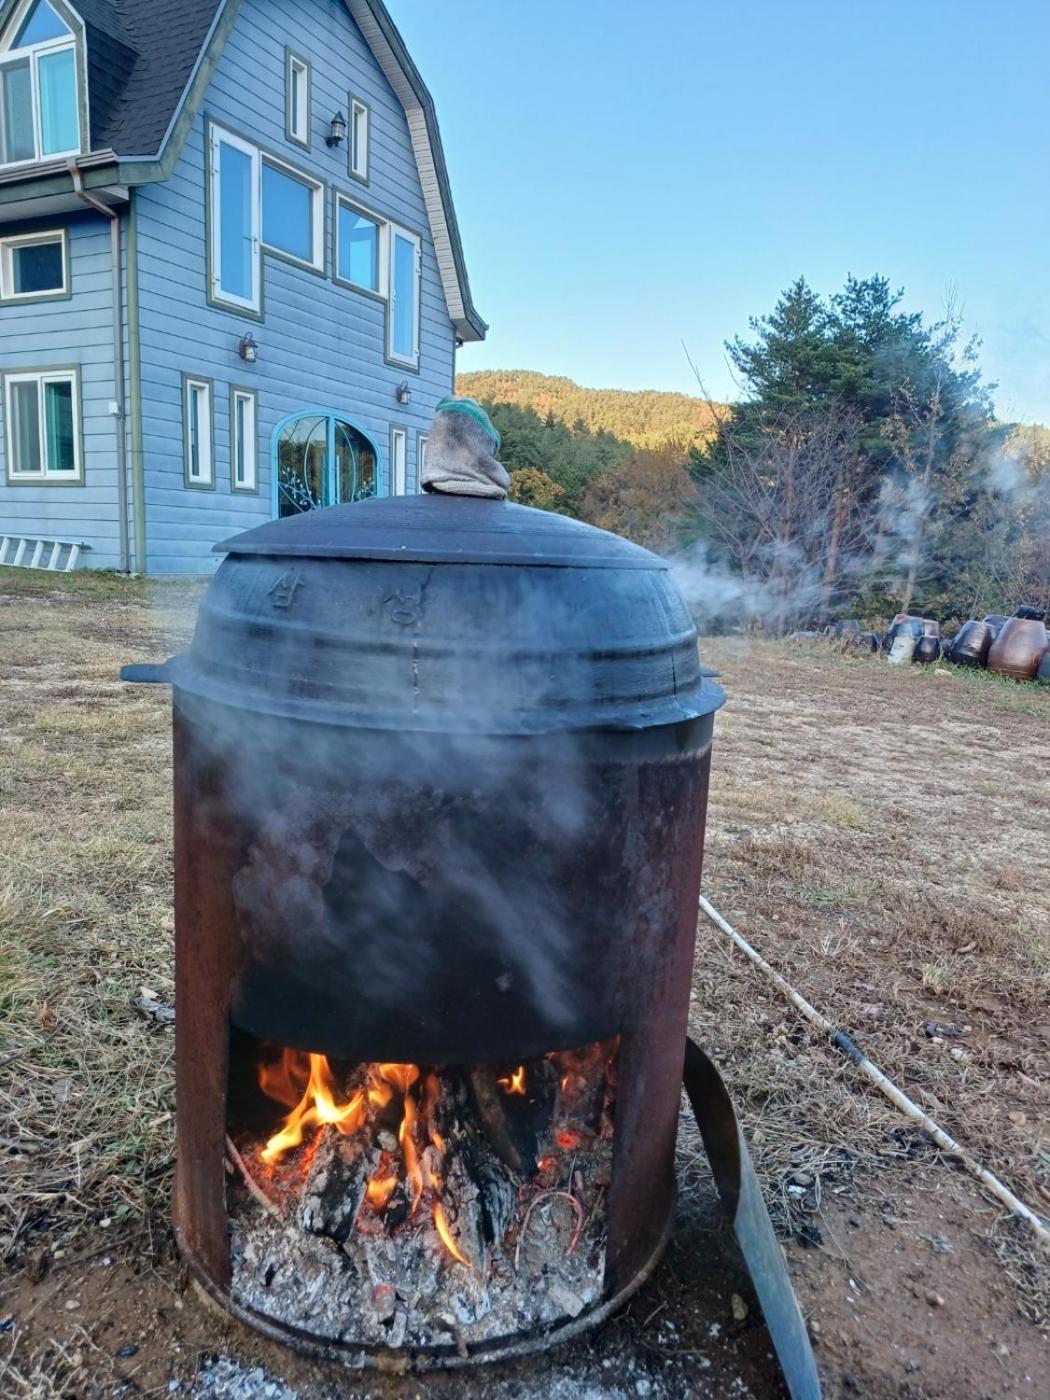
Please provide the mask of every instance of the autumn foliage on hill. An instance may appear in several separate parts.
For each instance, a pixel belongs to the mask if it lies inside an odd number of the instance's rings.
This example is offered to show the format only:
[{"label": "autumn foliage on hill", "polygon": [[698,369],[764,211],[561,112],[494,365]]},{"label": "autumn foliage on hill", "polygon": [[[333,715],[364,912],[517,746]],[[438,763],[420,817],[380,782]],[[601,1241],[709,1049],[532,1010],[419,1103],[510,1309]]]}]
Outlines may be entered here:
[{"label": "autumn foliage on hill", "polygon": [[672,442],[688,451],[693,446],[702,447],[714,437],[721,407],[697,396],[653,390],[635,391],[584,388],[569,378],[522,370],[496,370],[461,373],[456,378],[457,393],[483,400],[533,409],[543,420],[549,415],[566,424],[581,424],[593,433],[607,433],[634,447],[660,450]]}]

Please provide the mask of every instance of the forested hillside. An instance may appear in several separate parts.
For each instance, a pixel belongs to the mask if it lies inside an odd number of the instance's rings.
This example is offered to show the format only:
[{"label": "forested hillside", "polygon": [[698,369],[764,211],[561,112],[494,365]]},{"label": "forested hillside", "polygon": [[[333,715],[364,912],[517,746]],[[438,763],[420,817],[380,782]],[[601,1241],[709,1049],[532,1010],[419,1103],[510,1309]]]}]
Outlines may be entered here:
[{"label": "forested hillside", "polygon": [[495,370],[464,373],[457,376],[457,392],[483,401],[493,401],[533,409],[542,419],[550,415],[568,425],[581,424],[592,432],[605,432],[638,448],[660,449],[672,444],[686,448],[705,445],[715,434],[719,407],[699,397],[655,390],[635,391],[585,388],[568,378],[523,370]]},{"label": "forested hillside", "polygon": [[902,309],[903,294],[882,277],[850,278],[840,292],[822,298],[801,278],[726,348],[744,393],[730,408],[680,394],[583,389],[570,379],[523,371],[484,371],[458,376],[457,390],[483,401],[500,431],[513,500],[581,518],[684,561],[707,625],[741,623],[779,632],[852,614],[875,618],[915,605],[943,621],[1050,604],[1050,432],[998,421],[989,387],[981,379],[977,343],[966,341],[954,313],[934,322]]}]

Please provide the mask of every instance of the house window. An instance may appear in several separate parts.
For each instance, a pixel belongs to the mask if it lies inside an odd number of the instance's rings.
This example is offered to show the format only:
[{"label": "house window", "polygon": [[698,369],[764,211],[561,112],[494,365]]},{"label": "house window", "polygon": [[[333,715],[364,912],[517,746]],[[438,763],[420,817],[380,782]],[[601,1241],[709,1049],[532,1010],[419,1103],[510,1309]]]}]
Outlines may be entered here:
[{"label": "house window", "polygon": [[231,392],[231,486],[234,491],[254,492],[257,488],[257,461],[256,396],[254,391],[234,388]]},{"label": "house window", "polygon": [[369,154],[369,133],[370,115],[368,106],[360,99],[350,98],[350,109],[349,173],[355,178],[367,184],[368,178]]},{"label": "house window", "polygon": [[213,468],[212,392],[210,379],[183,376],[184,415],[184,460],[186,485],[197,488],[210,488],[214,485]]},{"label": "house window", "polygon": [[288,50],[286,73],[286,135],[289,140],[308,148],[310,143],[309,123],[310,117],[310,69],[306,60]]},{"label": "house window", "polygon": [[417,492],[422,492],[428,442],[428,435],[420,434],[417,437]]},{"label": "house window", "polygon": [[0,164],[6,165],[79,152],[81,147],[75,35],[46,0],[37,0],[10,44],[0,58]]},{"label": "house window", "polygon": [[390,448],[390,495],[401,496],[406,494],[407,482],[406,467],[407,445],[406,429],[395,427],[391,429]]},{"label": "house window", "polygon": [[389,308],[387,323],[387,357],[401,364],[417,368],[419,355],[419,307],[420,241],[418,236],[394,225],[390,225],[390,275]]},{"label": "house window", "polygon": [[63,296],[68,290],[68,269],[65,236],[62,230],[0,238],[0,297],[4,300],[34,299],[52,296]]},{"label": "house window", "polygon": [[323,269],[323,186],[267,158],[262,162],[262,227],[263,243],[269,251],[275,251],[313,268]]},{"label": "house window", "polygon": [[337,195],[336,278],[357,288],[380,294],[382,285],[381,266],[382,250],[381,223]]},{"label": "house window", "polygon": [[7,429],[6,440],[8,478],[17,481],[71,482],[80,480],[82,471],[80,452],[80,411],[76,370],[52,370],[7,374],[4,380],[5,389],[4,404]]},{"label": "house window", "polygon": [[319,271],[324,270],[324,185],[271,156],[264,157],[256,146],[214,125],[209,134],[210,161],[208,206],[210,250],[209,295],[212,301],[256,314],[261,311],[261,250],[278,254]]},{"label": "house window", "polygon": [[259,205],[260,165],[258,151],[245,141],[217,128],[212,128],[210,136],[209,206],[210,228],[210,294],[213,299],[243,309],[258,311],[260,307],[260,214]]}]

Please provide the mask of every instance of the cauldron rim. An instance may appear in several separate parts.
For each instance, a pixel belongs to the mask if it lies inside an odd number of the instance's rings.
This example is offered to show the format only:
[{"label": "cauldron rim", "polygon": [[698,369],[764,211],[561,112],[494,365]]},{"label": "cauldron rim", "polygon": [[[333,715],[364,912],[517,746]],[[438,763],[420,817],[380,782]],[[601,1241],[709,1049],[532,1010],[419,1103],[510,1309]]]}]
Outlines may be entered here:
[{"label": "cauldron rim", "polygon": [[615,534],[562,515],[506,501],[434,494],[378,497],[326,507],[267,522],[214,545],[214,553],[288,558],[351,559],[414,563],[501,564],[564,568],[638,569],[667,572],[669,561]]}]

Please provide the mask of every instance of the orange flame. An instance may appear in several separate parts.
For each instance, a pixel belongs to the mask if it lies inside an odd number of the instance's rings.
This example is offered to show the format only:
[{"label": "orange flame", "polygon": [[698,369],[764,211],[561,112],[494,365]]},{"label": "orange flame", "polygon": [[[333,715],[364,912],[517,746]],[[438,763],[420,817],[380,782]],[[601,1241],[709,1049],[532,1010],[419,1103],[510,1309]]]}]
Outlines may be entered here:
[{"label": "orange flame", "polygon": [[415,1101],[406,1093],[404,1101],[404,1114],[399,1130],[398,1139],[405,1165],[406,1175],[411,1187],[413,1213],[417,1207],[423,1192],[423,1180],[412,1129],[416,1119]]},{"label": "orange flame", "polygon": [[381,1178],[377,1173],[368,1183],[366,1190],[367,1197],[371,1205],[377,1210],[382,1210],[388,1202],[397,1184],[397,1176],[395,1172]]},{"label": "orange flame", "polygon": [[[277,1132],[271,1136],[260,1153],[261,1159],[269,1165],[276,1163],[285,1153],[301,1144],[307,1130],[320,1125],[333,1125],[341,1133],[348,1136],[358,1130],[364,1121],[366,1107],[364,1091],[357,1091],[346,1104],[338,1105],[335,1099],[335,1082],[326,1056],[310,1054],[308,1058],[309,1072],[305,1089]],[[285,1050],[282,1069],[264,1074],[260,1070],[260,1083],[267,1095],[286,1103],[289,1085],[294,1085],[301,1074],[301,1052]]]},{"label": "orange flame", "polygon": [[460,1251],[450,1230],[440,1203],[436,1203],[434,1209],[434,1220],[437,1231],[442,1242],[451,1255],[459,1262],[469,1267],[469,1262]]},{"label": "orange flame", "polygon": [[419,1070],[417,1066],[409,1064],[381,1063],[378,1067],[378,1073],[385,1081],[399,1090],[403,1095],[407,1095],[409,1088],[419,1079]]},{"label": "orange flame", "polygon": [[509,1094],[522,1095],[526,1094],[526,1075],[524,1065],[520,1065],[510,1076],[498,1079],[497,1083]]}]

